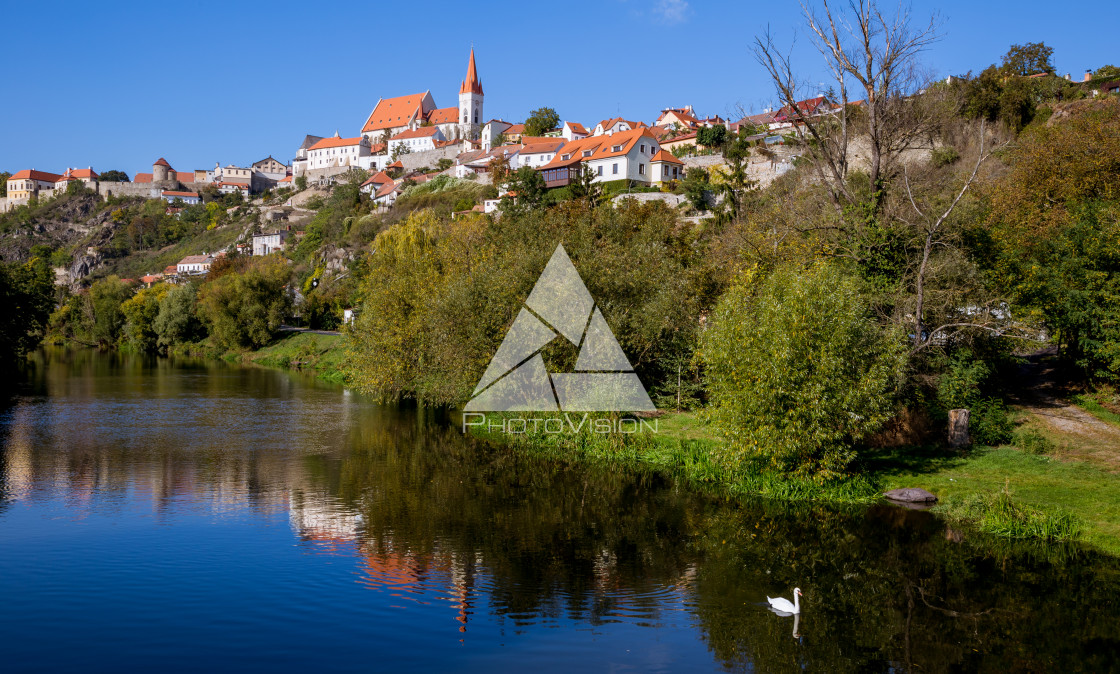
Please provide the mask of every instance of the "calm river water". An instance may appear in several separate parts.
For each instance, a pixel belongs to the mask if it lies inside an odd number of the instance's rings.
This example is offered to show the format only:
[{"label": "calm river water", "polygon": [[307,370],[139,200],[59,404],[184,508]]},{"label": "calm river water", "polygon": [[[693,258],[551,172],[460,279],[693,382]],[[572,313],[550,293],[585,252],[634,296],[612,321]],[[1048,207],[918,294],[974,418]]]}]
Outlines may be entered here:
[{"label": "calm river water", "polygon": [[[59,353],[36,360],[0,405],[0,652],[4,671],[144,670],[601,671],[623,672],[1114,671],[1120,668],[1120,562],[1075,548],[1014,545],[952,531],[926,514],[884,507],[843,511],[815,506],[723,502],[654,476],[529,460],[463,436],[447,421],[419,411],[378,406],[344,389],[276,371],[83,352]],[[795,584],[804,591],[798,620],[769,612],[765,596],[789,596]]]}]

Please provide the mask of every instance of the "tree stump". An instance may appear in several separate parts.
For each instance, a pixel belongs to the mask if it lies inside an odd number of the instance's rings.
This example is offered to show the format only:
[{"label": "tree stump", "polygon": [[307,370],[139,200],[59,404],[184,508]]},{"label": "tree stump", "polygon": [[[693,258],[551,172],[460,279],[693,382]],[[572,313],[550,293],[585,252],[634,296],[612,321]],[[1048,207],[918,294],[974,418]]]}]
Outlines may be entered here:
[{"label": "tree stump", "polygon": [[961,448],[968,447],[971,443],[969,435],[969,421],[970,413],[968,409],[954,409],[949,411],[949,423],[948,438],[949,446],[955,448]]}]

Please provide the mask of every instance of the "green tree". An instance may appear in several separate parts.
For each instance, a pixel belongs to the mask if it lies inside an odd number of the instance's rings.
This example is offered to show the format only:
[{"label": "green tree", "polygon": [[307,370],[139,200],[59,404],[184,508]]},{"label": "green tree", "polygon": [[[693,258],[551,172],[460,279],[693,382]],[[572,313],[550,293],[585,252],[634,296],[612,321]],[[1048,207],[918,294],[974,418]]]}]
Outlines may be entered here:
[{"label": "green tree", "polygon": [[129,176],[125,172],[117,170],[104,171],[98,175],[98,180],[104,182],[129,182]]},{"label": "green tree", "polygon": [[697,140],[698,144],[711,148],[722,146],[728,139],[728,131],[724,125],[721,124],[710,127],[702,127],[697,132]]},{"label": "green tree", "polygon": [[36,257],[23,264],[0,264],[0,311],[6,318],[0,325],[0,368],[9,368],[39,343],[54,305],[54,274],[46,260]]},{"label": "green tree", "polygon": [[1002,58],[1001,70],[1008,74],[1024,76],[1040,73],[1054,73],[1052,62],[1053,49],[1047,46],[1042,41],[1037,43],[1013,44]]},{"label": "green tree", "polygon": [[711,189],[709,173],[702,167],[694,167],[687,170],[681,185],[690,204],[697,210],[706,211],[708,207],[707,200],[707,192]]},{"label": "green tree", "polygon": [[145,352],[155,352],[158,347],[158,334],[155,324],[159,314],[161,302],[170,290],[166,284],[159,284],[151,288],[143,288],[121,305],[121,310],[126,320],[127,334],[129,341],[139,350]]},{"label": "green tree", "polygon": [[833,264],[818,263],[806,271],[786,264],[762,279],[754,269],[746,271],[719,300],[711,326],[703,337],[701,349],[712,406],[712,417],[726,444],[721,457],[730,469],[770,467],[783,472],[826,479],[841,477],[855,456],[855,442],[877,430],[892,414],[892,394],[902,376],[905,360],[905,342],[901,335],[884,331],[875,321],[858,279]]},{"label": "green tree", "polygon": [[554,129],[558,125],[560,118],[558,114],[553,108],[547,107],[543,107],[532,111],[524,124],[524,134],[528,136],[541,136],[545,133]]},{"label": "green tree", "polygon": [[7,197],[7,180],[11,177],[12,173],[5,171],[0,172],[0,197]]},{"label": "green tree", "polygon": [[570,192],[573,199],[580,200],[584,200],[590,208],[594,208],[601,203],[602,197],[602,187],[601,183],[595,182],[596,174],[586,165],[582,165],[578,178],[570,183]]},{"label": "green tree", "polygon": [[205,333],[196,308],[197,288],[193,283],[173,287],[160,301],[158,314],[153,324],[157,337],[157,344],[160,349],[165,351],[174,345],[195,342]]},{"label": "green tree", "polygon": [[116,344],[121,337],[126,318],[121,306],[132,296],[132,289],[117,276],[113,275],[92,283],[89,292],[89,299],[93,314],[92,337],[99,345],[108,346]]},{"label": "green tree", "polygon": [[444,157],[438,160],[437,165],[437,169],[441,172],[451,168],[455,163],[453,159]]},{"label": "green tree", "polygon": [[296,177],[294,182],[297,190],[302,191],[307,189],[307,179],[305,175],[301,175]]},{"label": "green tree", "polygon": [[1093,72],[1093,79],[1102,78],[1120,78],[1120,67],[1113,65],[1105,65]]},{"label": "green tree", "polygon": [[501,205],[503,214],[510,214],[517,216],[528,211],[540,208],[547,188],[543,177],[540,172],[530,167],[526,166],[510,173],[509,177],[506,182],[508,193],[502,198]]},{"label": "green tree", "polygon": [[286,288],[291,275],[287,262],[277,255],[256,259],[244,273],[227,275],[203,286],[198,295],[198,311],[209,327],[210,334],[217,344],[225,348],[258,348],[268,343],[291,308],[291,298]]}]

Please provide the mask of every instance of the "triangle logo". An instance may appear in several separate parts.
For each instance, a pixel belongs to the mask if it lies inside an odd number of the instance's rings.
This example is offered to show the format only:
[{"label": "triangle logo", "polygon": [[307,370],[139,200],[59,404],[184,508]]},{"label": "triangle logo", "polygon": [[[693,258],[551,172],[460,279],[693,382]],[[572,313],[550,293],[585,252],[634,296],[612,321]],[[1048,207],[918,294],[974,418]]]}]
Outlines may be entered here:
[{"label": "triangle logo", "polygon": [[[561,244],[556,249],[481,378],[464,411],[548,411],[552,412],[627,411],[652,411],[656,409],[634,371],[632,366]],[[556,338],[563,338],[579,348],[574,373],[548,373],[540,351]]]}]

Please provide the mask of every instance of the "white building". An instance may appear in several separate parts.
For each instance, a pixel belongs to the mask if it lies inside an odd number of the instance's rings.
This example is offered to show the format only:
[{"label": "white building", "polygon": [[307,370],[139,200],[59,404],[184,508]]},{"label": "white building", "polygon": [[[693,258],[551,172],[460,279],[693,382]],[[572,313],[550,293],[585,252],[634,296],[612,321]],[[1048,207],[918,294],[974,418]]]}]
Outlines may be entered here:
[{"label": "white building", "polygon": [[538,168],[546,164],[552,160],[557,152],[566,142],[561,138],[556,138],[555,141],[545,141],[522,145],[519,154],[519,167],[526,167]]},{"label": "white building", "polygon": [[179,274],[202,274],[208,272],[213,259],[212,255],[205,254],[185,257],[176,264],[176,272]]},{"label": "white building", "polygon": [[480,138],[482,145],[482,149],[489,151],[493,146],[500,135],[513,126],[512,124],[498,119],[492,119],[485,124],[482,128]]},{"label": "white building", "polygon": [[341,138],[337,132],[334,136],[319,140],[308,148],[307,155],[307,169],[322,169],[338,167],[361,167],[362,159],[371,157],[371,143],[364,135],[352,138]]},{"label": "white building", "polygon": [[633,122],[619,118],[612,118],[614,119],[604,120],[597,124],[591,135],[596,136],[607,135],[624,131],[628,131],[639,127],[639,123]]},{"label": "white building", "polygon": [[562,128],[561,137],[569,141],[576,140],[587,137],[589,134],[586,128],[581,124],[577,122],[565,122]]},{"label": "white building", "polygon": [[[552,160],[539,168],[549,188],[563,186],[577,179],[584,165],[594,173],[594,183],[618,180],[630,180],[649,184],[660,180],[664,165],[676,166],[662,155],[657,155],[661,150],[660,144],[647,128],[640,127],[626,131],[614,132],[610,135],[598,135],[566,143],[558,151]],[[658,176],[653,176],[656,157]]]},{"label": "white building", "polygon": [[188,205],[194,205],[201,202],[201,198],[198,193],[186,191],[179,191],[163,190],[161,194],[162,199],[170,203],[178,199]]},{"label": "white building", "polygon": [[438,126],[428,126],[403,131],[391,137],[388,142],[388,153],[390,157],[398,152],[398,148],[406,147],[413,153],[436,149],[436,141],[441,142],[447,140]]},{"label": "white building", "polygon": [[285,241],[289,232],[281,230],[276,232],[257,234],[253,234],[252,249],[252,255],[257,256],[268,255],[276,251],[282,250]]}]

